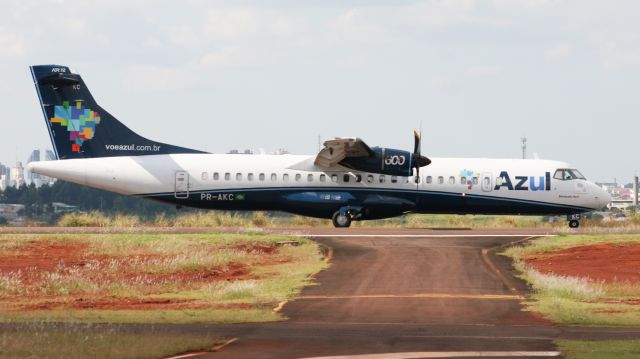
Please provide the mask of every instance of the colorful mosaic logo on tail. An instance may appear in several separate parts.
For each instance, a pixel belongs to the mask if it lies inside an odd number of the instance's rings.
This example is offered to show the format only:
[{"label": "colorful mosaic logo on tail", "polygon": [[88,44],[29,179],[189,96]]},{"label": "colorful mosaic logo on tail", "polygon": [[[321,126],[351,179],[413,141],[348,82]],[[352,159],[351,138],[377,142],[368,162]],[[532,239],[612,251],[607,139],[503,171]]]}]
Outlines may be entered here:
[{"label": "colorful mosaic logo on tail", "polygon": [[77,101],[75,106],[70,106],[69,101],[64,101],[62,106],[55,106],[54,111],[54,117],[50,119],[50,123],[58,123],[66,128],[70,135],[71,147],[72,152],[79,153],[84,142],[90,140],[95,136],[96,126],[100,123],[101,119],[99,114],[89,109],[83,108],[81,101]]}]

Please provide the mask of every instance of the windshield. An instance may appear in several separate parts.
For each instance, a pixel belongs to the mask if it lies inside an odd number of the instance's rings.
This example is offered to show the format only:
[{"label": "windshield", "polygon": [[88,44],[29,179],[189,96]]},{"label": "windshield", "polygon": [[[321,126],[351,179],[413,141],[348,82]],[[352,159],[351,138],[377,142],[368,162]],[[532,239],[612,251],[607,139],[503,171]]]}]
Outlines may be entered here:
[{"label": "windshield", "polygon": [[576,169],[557,169],[554,175],[554,179],[563,180],[570,180],[579,179],[586,180],[586,178]]}]

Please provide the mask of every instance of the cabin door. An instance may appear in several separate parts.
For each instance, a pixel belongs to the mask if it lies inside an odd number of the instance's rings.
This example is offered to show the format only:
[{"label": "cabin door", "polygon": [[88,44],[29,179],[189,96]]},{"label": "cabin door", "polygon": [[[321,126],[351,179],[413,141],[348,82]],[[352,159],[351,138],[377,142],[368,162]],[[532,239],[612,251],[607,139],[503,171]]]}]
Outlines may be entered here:
[{"label": "cabin door", "polygon": [[175,193],[174,191],[175,198],[184,199],[189,197],[189,174],[185,171],[176,171],[175,174]]},{"label": "cabin door", "polygon": [[481,185],[482,191],[486,192],[490,192],[493,188],[493,184],[492,177],[491,173],[483,173],[482,176],[481,181]]}]

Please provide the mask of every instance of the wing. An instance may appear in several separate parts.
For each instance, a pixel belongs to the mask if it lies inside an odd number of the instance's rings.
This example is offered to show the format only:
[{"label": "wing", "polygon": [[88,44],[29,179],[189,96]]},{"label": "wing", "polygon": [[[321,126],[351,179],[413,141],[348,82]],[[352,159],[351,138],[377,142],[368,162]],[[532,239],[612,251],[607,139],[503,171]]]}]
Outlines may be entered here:
[{"label": "wing", "polygon": [[374,155],[374,151],[363,141],[359,138],[336,138],[336,139],[325,141],[322,149],[315,158],[314,163],[317,166],[328,168],[337,164],[346,158],[368,158]]}]

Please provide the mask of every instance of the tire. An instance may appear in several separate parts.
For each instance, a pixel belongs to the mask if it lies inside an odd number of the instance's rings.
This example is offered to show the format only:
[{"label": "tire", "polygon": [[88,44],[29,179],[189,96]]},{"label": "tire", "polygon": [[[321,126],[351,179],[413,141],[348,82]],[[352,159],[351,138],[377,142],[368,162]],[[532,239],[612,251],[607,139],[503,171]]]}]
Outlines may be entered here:
[{"label": "tire", "polygon": [[569,221],[569,227],[572,228],[578,228],[579,226],[579,221],[577,220],[573,220]]},{"label": "tire", "polygon": [[346,214],[341,214],[340,211],[336,211],[338,212],[335,212],[332,218],[332,222],[335,228],[349,228],[352,220],[349,214],[345,213]]}]

